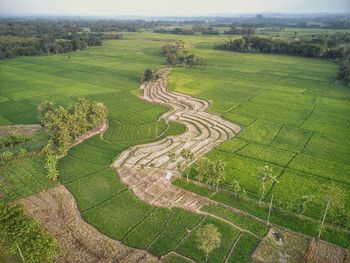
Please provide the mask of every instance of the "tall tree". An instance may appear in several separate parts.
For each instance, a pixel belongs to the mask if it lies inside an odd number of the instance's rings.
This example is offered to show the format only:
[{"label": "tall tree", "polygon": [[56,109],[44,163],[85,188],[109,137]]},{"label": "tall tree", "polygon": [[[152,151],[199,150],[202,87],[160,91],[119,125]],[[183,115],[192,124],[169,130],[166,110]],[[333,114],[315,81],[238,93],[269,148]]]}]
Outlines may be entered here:
[{"label": "tall tree", "polygon": [[189,166],[191,162],[192,162],[194,158],[194,153],[187,149],[182,149],[181,153],[180,154],[185,160],[185,166],[186,164],[185,171],[185,175],[187,179],[188,182],[189,180],[189,175],[191,171],[190,166]]},{"label": "tall tree", "polygon": [[315,197],[314,195],[306,195],[302,196],[302,197],[300,201],[300,204],[298,208],[298,211],[296,211],[300,214],[303,214],[305,211],[308,203],[312,201]]},{"label": "tall tree", "polygon": [[202,183],[203,182],[207,183],[212,169],[211,167],[212,165],[211,161],[207,158],[205,157],[203,157],[199,159],[196,164],[196,170],[197,174],[196,175],[196,179]]},{"label": "tall tree", "polygon": [[[322,191],[326,205],[325,213],[325,217],[328,216],[330,221],[333,223],[338,224],[342,224],[346,221],[348,216],[346,210],[345,203],[346,205],[346,192],[338,186],[333,183],[325,185],[324,184]],[[321,229],[323,228],[322,226]]]},{"label": "tall tree", "polygon": [[208,224],[200,228],[196,234],[196,238],[199,250],[203,252],[205,256],[206,262],[208,261],[209,255],[213,250],[219,247],[220,247],[221,241],[221,234],[216,227],[212,224]]},{"label": "tall tree", "polygon": [[218,160],[215,164],[214,162],[214,177],[216,189],[216,192],[218,192],[219,188],[219,184],[224,181],[226,175],[225,172],[225,165],[226,165],[222,160]]},{"label": "tall tree", "polygon": [[232,184],[232,188],[234,197],[238,199],[243,199],[247,196],[247,192],[246,191],[240,184],[237,180],[234,180]]},{"label": "tall tree", "polygon": [[267,187],[271,184],[275,182],[278,182],[277,178],[274,174],[273,176],[273,170],[271,167],[267,166],[262,166],[264,167],[259,167],[255,175],[259,181],[260,182],[259,197],[259,203],[261,206],[262,202],[262,201],[265,196],[267,189]]}]

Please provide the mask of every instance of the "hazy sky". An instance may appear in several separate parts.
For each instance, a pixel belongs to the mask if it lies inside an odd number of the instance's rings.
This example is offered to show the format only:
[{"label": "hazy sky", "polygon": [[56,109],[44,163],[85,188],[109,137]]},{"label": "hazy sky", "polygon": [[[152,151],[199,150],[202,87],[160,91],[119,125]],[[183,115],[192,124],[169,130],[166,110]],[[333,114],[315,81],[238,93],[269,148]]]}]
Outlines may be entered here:
[{"label": "hazy sky", "polygon": [[5,14],[36,14],[59,15],[154,15],[158,16],[167,15],[186,15],[243,13],[278,12],[291,13],[314,12],[350,12],[350,0],[251,0],[0,0],[0,13]]}]

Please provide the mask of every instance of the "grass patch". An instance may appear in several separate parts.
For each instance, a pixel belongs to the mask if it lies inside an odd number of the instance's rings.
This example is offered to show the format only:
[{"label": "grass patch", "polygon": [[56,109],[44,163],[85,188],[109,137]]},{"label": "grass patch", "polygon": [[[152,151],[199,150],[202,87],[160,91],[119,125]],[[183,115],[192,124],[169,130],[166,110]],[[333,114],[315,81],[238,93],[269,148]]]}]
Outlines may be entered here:
[{"label": "grass patch", "polygon": [[11,201],[40,192],[47,189],[54,187],[56,183],[46,177],[47,173],[46,168],[46,160],[44,156],[33,156],[29,157],[20,159],[15,159],[8,161],[0,165],[0,200],[5,202]]},{"label": "grass patch", "polygon": [[208,262],[223,262],[227,256],[235,239],[240,235],[238,230],[216,219],[208,217],[200,224],[198,228],[194,229],[184,241],[177,247],[176,252],[186,256],[198,262],[205,262],[205,257],[201,251],[197,247],[196,234],[199,228],[199,227],[203,226],[207,224],[212,224],[216,227],[221,234],[221,243],[220,247],[214,250],[210,255]]},{"label": "grass patch", "polygon": [[242,233],[230,257],[227,262],[234,263],[238,262],[243,263],[249,263],[250,261],[251,255],[254,251],[257,245],[259,240],[253,236],[247,233]]},{"label": "grass patch", "polygon": [[161,256],[166,254],[172,250],[185,236],[189,230],[193,229],[193,227],[199,223],[202,217],[196,214],[190,213],[184,210],[175,208],[174,207],[172,216],[164,229],[154,243],[149,247],[148,251],[153,254],[157,256]]},{"label": "grass patch", "polygon": [[124,241],[125,244],[129,246],[134,247],[141,249],[146,249],[149,244],[153,241],[162,230],[167,222],[167,221],[171,215],[171,211],[167,209],[162,208],[158,208],[140,224],[131,231],[128,235]]},{"label": "grass patch", "polygon": [[210,205],[212,206],[204,206],[201,210],[217,216],[222,218],[233,223],[234,224],[244,229],[246,229],[261,237],[265,236],[268,230],[268,227],[264,224],[261,223],[242,215],[240,215],[229,210],[227,208],[216,206]]}]

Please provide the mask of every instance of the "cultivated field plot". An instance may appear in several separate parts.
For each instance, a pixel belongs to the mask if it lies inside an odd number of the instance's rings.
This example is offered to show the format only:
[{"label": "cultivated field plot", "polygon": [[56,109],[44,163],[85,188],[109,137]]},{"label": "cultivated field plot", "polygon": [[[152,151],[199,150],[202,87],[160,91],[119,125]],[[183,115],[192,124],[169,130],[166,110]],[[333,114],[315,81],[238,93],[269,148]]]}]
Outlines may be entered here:
[{"label": "cultivated field plot", "polygon": [[[324,187],[329,183],[348,194],[350,187],[350,89],[334,83],[337,70],[337,65],[323,60],[274,55],[248,54],[210,50],[194,41],[191,50],[204,58],[205,66],[189,70],[178,68],[170,74],[170,86],[173,90],[213,101],[210,110],[242,125],[243,129],[239,136],[219,146],[207,156],[214,160],[223,159],[227,164],[226,168],[227,176],[225,189],[230,190],[230,185],[233,180],[239,181],[248,191],[251,197],[256,198],[259,190],[259,183],[253,175],[259,166],[268,165],[273,167],[274,174],[278,177],[279,183],[272,186],[264,200],[269,201],[273,193],[275,202],[286,209],[295,210],[303,195],[314,195],[315,199],[308,206],[304,214],[315,219],[320,219],[325,208]],[[350,210],[350,195],[343,202],[349,216]],[[343,225],[349,227],[349,220]],[[187,42],[192,43],[190,36]]]},{"label": "cultivated field plot", "polygon": [[[305,215],[318,220],[324,210],[322,190],[324,184],[333,182],[335,186],[348,192],[350,187],[350,132],[350,90],[333,83],[337,68],[335,64],[320,60],[268,55],[242,54],[212,50],[213,44],[222,42],[225,37],[162,35],[164,34],[141,33],[125,34],[125,40],[106,41],[103,46],[71,54],[37,57],[22,57],[0,62],[0,125],[37,123],[36,107],[42,100],[53,100],[65,106],[83,96],[103,102],[109,110],[109,128],[102,137],[96,136],[73,148],[59,163],[60,181],[73,194],[83,218],[103,233],[132,247],[146,250],[156,256],[166,256],[165,262],[186,262],[182,256],[203,262],[205,258],[195,245],[195,234],[198,227],[207,223],[213,223],[222,233],[222,246],[213,252],[210,262],[237,262],[238,258],[247,263],[261,236],[266,234],[267,226],[220,207],[206,206],[201,211],[223,218],[237,227],[204,214],[195,214],[185,210],[161,208],[143,203],[121,183],[110,165],[121,152],[132,146],[162,139],[166,135],[175,135],[185,131],[183,126],[175,123],[167,124],[158,118],[170,109],[164,106],[148,103],[140,99],[138,74],[146,68],[156,68],[165,62],[159,47],[168,40],[183,39],[192,52],[204,58],[205,65],[198,68],[188,69],[176,68],[170,76],[170,89],[213,101],[210,110],[242,126],[243,130],[237,138],[224,143],[208,154],[211,159],[221,159],[227,162],[227,180],[223,188],[229,190],[233,179],[237,180],[248,190],[251,197],[257,198],[258,182],[252,175],[257,167],[267,164],[273,167],[281,182],[272,186],[265,200],[274,192],[276,200],[287,208],[293,208],[303,195],[312,194],[318,196],[307,208]],[[7,166],[0,167],[1,175],[5,174],[8,185],[0,185],[0,192],[12,193],[11,201],[56,185],[44,180],[43,157],[38,156],[23,160],[23,173],[14,172],[17,160],[9,162]],[[237,206],[261,218],[266,218],[266,210],[237,203],[230,194],[224,195],[180,181],[176,185],[230,206]],[[284,225],[288,222],[291,228],[314,235],[318,227],[313,223],[295,226],[295,221],[272,214],[272,221]],[[322,238],[343,246],[348,246],[348,235],[343,232],[326,232]],[[344,204],[350,212],[350,196]]]},{"label": "cultivated field plot", "polygon": [[[160,46],[164,41],[142,40],[143,46],[139,46],[139,39],[132,40],[110,41],[100,48],[94,48],[74,54],[43,57],[20,58],[5,61],[0,64],[5,85],[1,92],[5,99],[0,104],[3,124],[30,123],[37,123],[36,107],[42,100],[49,99],[63,105],[68,104],[83,96],[103,102],[107,106],[109,113],[109,128],[102,137],[96,136],[75,147],[59,162],[60,180],[74,196],[83,218],[103,233],[132,247],[144,249],[157,256],[163,256],[173,251],[184,256],[200,261],[205,261],[202,253],[196,248],[195,233],[197,228],[207,223],[213,223],[223,234],[222,246],[213,252],[212,262],[222,262],[233,255],[230,251],[241,230],[223,222],[205,215],[199,215],[180,209],[159,208],[143,203],[118,180],[114,170],[109,167],[112,161],[124,150],[136,144],[140,144],[159,139],[166,135],[175,135],[185,131],[185,126],[172,122],[168,126],[163,120],[158,121],[159,117],[169,109],[164,106],[148,103],[136,97],[142,94],[138,91],[138,74],[146,68],[159,66],[165,62],[160,52]],[[25,188],[20,188],[18,196],[14,196],[13,199],[33,194]],[[40,173],[33,171],[34,182],[45,176],[45,168]],[[33,166],[44,167],[44,157],[38,157]],[[39,186],[33,189],[37,192],[55,185]],[[15,70],[19,71],[17,80],[13,74]],[[10,168],[4,167],[13,178]],[[25,104],[26,108],[16,107]]]},{"label": "cultivated field plot", "polygon": [[[181,209],[175,208],[171,209],[152,206],[141,201],[117,179],[115,172],[108,166],[111,162],[110,157],[117,156],[122,150],[131,146],[131,144],[118,147],[95,136],[72,149],[67,156],[60,162],[59,169],[61,173],[61,181],[74,196],[84,219],[100,231],[113,239],[120,240],[126,245],[136,248],[146,250],[152,254],[161,257],[173,252],[200,262],[206,261],[203,255],[197,248],[195,238],[196,229],[208,223],[214,224],[222,234],[222,244],[220,248],[214,251],[209,262],[223,262],[239,253],[245,253],[247,259],[252,252],[255,245],[249,249],[241,247],[234,248],[236,252],[229,254],[236,240],[242,233],[240,229],[224,222],[206,215],[200,215]],[[240,225],[244,230],[257,229],[258,234],[262,237],[266,234],[268,228],[244,217],[245,224]],[[259,236],[254,234],[244,233],[257,241]]]},{"label": "cultivated field plot", "polygon": [[158,117],[168,109],[164,107],[145,103],[137,98],[138,74],[148,67],[154,67],[163,63],[163,59],[159,50],[161,44],[145,41],[143,47],[138,47],[132,42],[125,40],[117,42],[113,41],[107,42],[103,47],[90,49],[83,52],[46,57],[17,58],[12,60],[2,61],[0,65],[0,82],[2,83],[0,105],[0,125],[15,124],[29,124],[38,122],[36,108],[41,101],[52,100],[62,105],[66,105],[83,96],[103,102],[108,107],[110,127],[106,135],[106,139],[116,142],[121,141],[134,141],[154,138],[166,130],[166,123],[157,121]]}]

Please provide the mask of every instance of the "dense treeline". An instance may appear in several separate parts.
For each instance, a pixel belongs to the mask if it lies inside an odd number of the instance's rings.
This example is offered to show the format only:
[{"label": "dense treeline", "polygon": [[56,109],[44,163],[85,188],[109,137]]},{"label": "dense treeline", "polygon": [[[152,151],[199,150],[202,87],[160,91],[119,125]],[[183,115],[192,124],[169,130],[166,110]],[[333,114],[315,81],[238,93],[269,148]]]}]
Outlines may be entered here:
[{"label": "dense treeline", "polygon": [[340,65],[338,76],[338,79],[346,84],[349,84],[349,71],[350,47],[346,45],[340,45],[346,43],[350,43],[350,33],[343,34],[338,34],[331,36],[324,36],[308,39],[301,39],[295,38],[291,40],[280,39],[278,38],[269,38],[254,36],[245,36],[241,38],[228,40],[222,45],[216,46],[217,49],[223,49],[231,51],[246,52],[272,53],[281,54],[295,55],[309,57],[316,57],[332,59],[336,60]]},{"label": "dense treeline", "polygon": [[80,34],[73,35],[66,39],[56,39],[50,36],[44,36],[40,38],[34,37],[6,36],[0,36],[0,59],[5,59],[20,56],[43,55],[48,54],[52,54],[65,53],[85,49],[90,46],[102,46],[102,40],[100,36],[96,34],[84,33]]},{"label": "dense treeline", "polygon": [[6,19],[0,19],[0,35],[12,35],[26,37],[34,36],[36,37],[40,37],[44,35],[49,35],[56,39],[61,38],[68,38],[68,36],[78,33],[87,32],[97,33],[106,32],[134,32],[138,31],[142,28],[150,28],[154,26],[168,24],[164,22],[147,22],[143,20],[128,20],[84,19],[32,19],[8,18]]},{"label": "dense treeline", "polygon": [[[280,16],[268,15],[244,16],[236,17],[233,16],[229,17],[217,17],[212,19],[212,26],[226,26],[230,24],[237,27],[278,27],[301,28],[313,28],[336,29],[350,29],[350,19],[349,14],[345,14],[333,15],[328,14],[324,15],[314,14],[297,16],[293,15],[289,16],[289,15]],[[200,19],[203,21],[206,19],[204,17]]]},{"label": "dense treeline", "polygon": [[162,46],[162,51],[165,56],[166,56],[168,65],[188,66],[191,67],[197,65],[199,65],[203,63],[202,58],[201,58],[190,53],[186,50],[183,42],[177,41],[178,42],[170,43],[166,44]]},{"label": "dense treeline", "polygon": [[65,154],[71,145],[77,138],[85,133],[89,130],[97,127],[107,120],[107,110],[103,103],[95,101],[89,101],[83,98],[80,98],[77,103],[66,108],[62,107],[63,106],[57,107],[52,102],[46,101],[42,103],[38,106],[38,111],[40,116],[40,120],[42,125],[51,137],[47,151],[51,153],[56,153],[60,155]]},{"label": "dense treeline", "polygon": [[244,27],[238,28],[234,26],[232,26],[229,30],[225,31],[224,30],[224,34],[229,35],[255,35],[256,31],[257,30],[253,27]]},{"label": "dense treeline", "polygon": [[189,28],[184,28],[176,27],[172,29],[161,28],[159,29],[154,29],[154,31],[152,32],[159,33],[175,34],[180,35],[192,35],[196,34],[211,35],[218,35],[220,34],[219,31],[213,29],[213,27],[200,24],[196,24]]},{"label": "dense treeline", "polygon": [[275,38],[269,38],[254,36],[247,36],[237,39],[230,39],[226,41],[224,45],[216,47],[232,51],[249,52],[272,53],[287,54],[304,56],[315,57],[321,57],[343,59],[349,55],[349,50],[344,47],[338,47],[339,44],[344,43],[350,43],[350,32],[339,36],[320,37],[308,39],[301,39],[295,38],[290,40]]},{"label": "dense treeline", "polygon": [[[109,27],[104,28],[104,30],[96,31],[92,31],[88,22],[76,22],[68,20],[57,21],[55,20],[7,20],[0,20],[0,59],[5,59],[20,56],[42,55],[64,53],[85,49],[91,46],[101,46],[104,39],[121,39],[123,34],[107,33],[102,33],[109,29]],[[119,27],[114,27],[114,29],[126,30],[124,29],[128,28],[124,25]],[[91,24],[92,29],[99,29],[94,27],[94,25],[100,25],[101,22]]]}]

